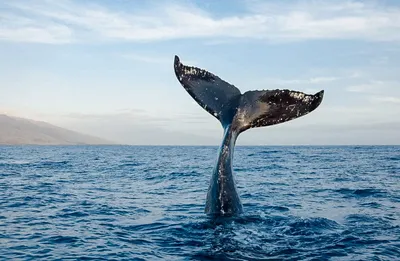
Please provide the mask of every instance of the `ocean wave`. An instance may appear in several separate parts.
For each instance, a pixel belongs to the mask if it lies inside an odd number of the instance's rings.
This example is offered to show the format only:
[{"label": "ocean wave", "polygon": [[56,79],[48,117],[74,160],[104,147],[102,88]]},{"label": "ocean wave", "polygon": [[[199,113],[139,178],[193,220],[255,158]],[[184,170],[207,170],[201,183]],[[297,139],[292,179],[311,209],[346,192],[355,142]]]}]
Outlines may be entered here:
[{"label": "ocean wave", "polygon": [[234,171],[244,209],[242,216],[226,218],[212,218],[205,215],[204,205],[215,156],[215,147],[156,147],[114,146],[93,148],[89,146],[61,147],[41,147],[29,152],[11,147],[0,148],[0,235],[0,256],[6,260],[46,259],[101,260],[373,260],[395,260],[400,254],[400,219],[398,213],[399,196],[398,147],[238,147],[234,163]]}]

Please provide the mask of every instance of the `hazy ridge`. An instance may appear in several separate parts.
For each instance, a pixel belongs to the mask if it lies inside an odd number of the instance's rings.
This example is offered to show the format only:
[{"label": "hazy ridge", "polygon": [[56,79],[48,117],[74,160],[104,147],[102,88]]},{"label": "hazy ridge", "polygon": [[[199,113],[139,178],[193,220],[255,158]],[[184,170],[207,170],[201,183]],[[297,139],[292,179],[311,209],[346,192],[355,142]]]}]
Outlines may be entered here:
[{"label": "hazy ridge", "polygon": [[113,144],[113,142],[96,137],[80,133],[59,127],[45,122],[16,117],[0,114],[0,144],[5,145],[21,145],[25,144],[40,145],[68,145],[89,144],[93,145],[100,144]]}]

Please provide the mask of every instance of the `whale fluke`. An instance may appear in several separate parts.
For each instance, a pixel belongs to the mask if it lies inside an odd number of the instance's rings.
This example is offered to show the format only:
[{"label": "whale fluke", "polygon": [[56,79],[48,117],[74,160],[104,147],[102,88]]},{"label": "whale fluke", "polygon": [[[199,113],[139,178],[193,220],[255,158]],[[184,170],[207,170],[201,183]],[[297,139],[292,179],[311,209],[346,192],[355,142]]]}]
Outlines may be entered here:
[{"label": "whale fluke", "polygon": [[305,115],[316,109],[322,101],[324,92],[323,90],[313,95],[286,89],[248,91],[242,94],[238,88],[215,75],[205,70],[196,67],[183,65],[180,61],[179,57],[175,55],[174,66],[176,76],[181,84],[185,89],[197,102],[201,106],[220,121],[223,126],[230,124],[240,133],[250,128],[267,126],[282,123]]},{"label": "whale fluke", "polygon": [[239,133],[251,128],[273,125],[289,121],[293,119],[298,118],[311,112],[317,108],[320,104],[322,102],[324,91],[321,91],[313,95],[311,95],[300,92],[288,90],[277,90],[249,91],[244,93],[241,97],[238,108],[232,123],[233,126],[238,128]]},{"label": "whale fluke", "polygon": [[317,108],[322,102],[324,90],[313,95],[291,90],[264,90],[248,91],[242,94],[238,88],[206,70],[191,66],[182,65],[178,56],[174,58],[174,68],[176,77],[184,88],[198,104],[220,121],[224,130],[224,136],[218,152],[218,156],[208,190],[205,211],[210,216],[230,216],[242,213],[242,204],[234,180],[232,169],[233,152],[238,135],[247,129],[278,124],[298,118],[309,113]]},{"label": "whale fluke", "polygon": [[228,124],[232,121],[234,113],[238,104],[241,94],[240,90],[234,86],[221,79],[217,76],[205,70],[190,66],[183,65],[180,61],[179,57],[175,55],[174,67],[176,76],[181,84],[196,102],[224,125]]}]

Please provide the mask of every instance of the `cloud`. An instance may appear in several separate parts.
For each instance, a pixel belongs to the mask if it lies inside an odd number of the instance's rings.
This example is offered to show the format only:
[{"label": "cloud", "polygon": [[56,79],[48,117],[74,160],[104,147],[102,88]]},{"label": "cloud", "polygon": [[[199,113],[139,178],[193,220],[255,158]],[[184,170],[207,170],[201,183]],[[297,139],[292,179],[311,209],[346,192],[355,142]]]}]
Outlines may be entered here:
[{"label": "cloud", "polygon": [[0,41],[24,42],[37,43],[59,44],[72,43],[74,30],[65,25],[48,21],[42,21],[31,18],[21,16],[12,14],[4,13],[0,12]]},{"label": "cloud", "polygon": [[387,65],[389,60],[389,57],[385,56],[380,56],[372,58],[370,62],[371,62],[371,64],[379,66]]},{"label": "cloud", "polygon": [[362,84],[360,85],[356,85],[350,86],[347,88],[345,89],[349,92],[360,93],[372,93],[376,92],[377,88],[377,86],[376,85],[366,84]]},{"label": "cloud", "polygon": [[57,1],[29,1],[19,0],[0,3],[0,17],[1,21],[0,32],[0,39],[9,41],[50,43],[48,44],[63,43],[103,41],[120,41],[141,42],[177,39],[204,38],[218,42],[227,38],[236,39],[257,39],[272,42],[283,42],[300,41],[314,39],[358,39],[372,41],[400,41],[400,8],[371,2],[341,1],[317,1],[281,2],[273,4],[263,1],[253,1],[243,2],[243,9],[240,14],[220,16],[206,11],[192,3],[174,2],[158,2],[144,8],[120,8],[116,11],[115,4],[108,6],[82,1],[63,0]]},{"label": "cloud", "polygon": [[[375,103],[388,103],[399,104],[400,106],[400,97],[384,96],[376,96],[378,97],[372,96],[374,97],[370,97],[370,100]],[[397,108],[398,111],[400,108]]]},{"label": "cloud", "polygon": [[265,79],[265,81],[271,84],[284,85],[292,85],[311,84],[318,84],[327,83],[339,80],[341,78],[337,77],[310,77],[312,78],[304,79],[276,79],[272,78],[268,79]]},{"label": "cloud", "polygon": [[[166,66],[172,66],[173,62],[173,56],[171,60],[171,56],[167,57],[166,55],[157,55],[157,56],[153,54],[142,54],[129,52],[127,53],[120,53],[116,55],[125,59],[138,62],[143,63]],[[199,66],[197,61],[193,60],[185,60],[185,63],[194,66]]]},{"label": "cloud", "polygon": [[[340,89],[352,82],[359,82],[366,81],[365,77],[362,72],[354,71],[354,69],[348,70],[342,70],[337,68],[333,69],[326,70],[326,69],[319,68],[317,69],[311,69],[307,72],[308,76],[304,77],[296,78],[268,77],[268,78],[253,79],[254,85],[262,86],[266,85],[271,86],[268,88],[295,88],[301,91],[308,93],[314,93],[319,91],[323,88]],[[351,85],[345,89],[350,92],[355,92],[355,88],[360,86],[355,86]],[[277,87],[270,87],[274,85]]]},{"label": "cloud", "polygon": [[360,93],[369,94],[373,94],[380,93],[388,89],[390,83],[382,81],[370,81],[370,82],[362,84],[354,85],[348,87],[345,89],[349,92]]},{"label": "cloud", "polygon": [[[398,81],[378,81],[374,80],[364,84],[357,85],[353,85],[346,88],[348,92],[356,93],[359,97],[363,97],[371,106],[377,114],[378,117],[384,117],[381,115],[386,115],[386,117],[393,113],[398,114],[400,111],[400,91],[398,87],[400,84]],[[386,112],[382,112],[379,108],[384,107]]]},{"label": "cloud", "polygon": [[123,54],[120,54],[120,56],[126,59],[135,61],[148,63],[155,64],[172,64],[171,59],[170,57],[162,57],[148,56],[139,54],[131,53],[127,53]]}]

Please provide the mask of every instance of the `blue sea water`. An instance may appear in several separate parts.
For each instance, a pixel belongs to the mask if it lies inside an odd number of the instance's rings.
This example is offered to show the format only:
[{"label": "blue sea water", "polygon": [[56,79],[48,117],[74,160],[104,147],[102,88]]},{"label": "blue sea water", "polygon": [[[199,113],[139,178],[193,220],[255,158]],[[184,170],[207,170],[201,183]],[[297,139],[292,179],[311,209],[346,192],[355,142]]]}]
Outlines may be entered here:
[{"label": "blue sea water", "polygon": [[234,170],[245,213],[241,217],[213,220],[204,215],[205,198],[218,147],[73,146],[1,146],[0,151],[0,260],[400,260],[400,146],[254,147],[235,147]]}]

